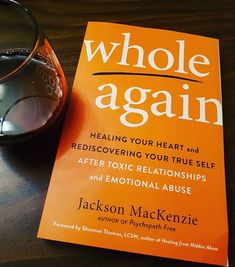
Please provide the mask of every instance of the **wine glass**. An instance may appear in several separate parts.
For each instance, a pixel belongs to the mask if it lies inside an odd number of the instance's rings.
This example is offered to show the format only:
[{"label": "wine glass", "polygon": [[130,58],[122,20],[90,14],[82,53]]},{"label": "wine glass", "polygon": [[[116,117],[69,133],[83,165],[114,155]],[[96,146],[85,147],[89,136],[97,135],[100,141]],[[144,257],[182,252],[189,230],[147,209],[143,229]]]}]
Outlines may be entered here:
[{"label": "wine glass", "polygon": [[0,97],[0,144],[5,144],[18,142],[26,139],[46,129],[54,123],[61,113],[65,104],[67,92],[67,83],[63,71],[55,54],[47,39],[40,30],[35,19],[30,11],[19,3],[13,0],[0,0]]}]

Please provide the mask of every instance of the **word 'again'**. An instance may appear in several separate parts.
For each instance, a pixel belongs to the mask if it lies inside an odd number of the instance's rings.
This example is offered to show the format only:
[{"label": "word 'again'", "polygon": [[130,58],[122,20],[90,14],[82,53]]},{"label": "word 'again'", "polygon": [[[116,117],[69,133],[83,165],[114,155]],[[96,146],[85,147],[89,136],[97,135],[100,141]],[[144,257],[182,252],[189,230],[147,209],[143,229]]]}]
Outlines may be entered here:
[{"label": "word 'again'", "polygon": [[[201,123],[211,123],[211,121],[207,120],[207,110],[215,107],[216,115],[216,119],[212,124],[218,125],[222,125],[222,105],[220,101],[214,98],[206,99],[203,97],[198,97],[195,99],[190,99],[189,94],[180,94],[179,96],[181,105],[180,108],[180,112],[173,111],[173,105],[175,101],[179,101],[179,99],[174,99],[171,93],[165,90],[156,91],[152,92],[152,89],[137,87],[133,87],[127,88],[122,98],[127,102],[122,105],[117,100],[121,98],[118,95],[118,89],[116,85],[112,83],[107,83],[98,87],[98,90],[105,93],[97,97],[95,101],[97,107],[101,109],[110,109],[113,111],[119,110],[121,108],[125,110],[120,116],[120,122],[127,127],[136,127],[144,125],[149,120],[149,114],[152,114],[157,117],[161,116],[165,116],[169,118],[177,117],[178,119],[191,121],[194,120]],[[196,104],[198,111],[198,117],[194,118],[190,116],[190,102],[192,103],[195,109]],[[183,90],[187,90],[190,88],[188,84],[184,84],[182,87]],[[154,102],[146,101],[149,96],[153,98]],[[149,106],[146,105],[150,102]]]}]

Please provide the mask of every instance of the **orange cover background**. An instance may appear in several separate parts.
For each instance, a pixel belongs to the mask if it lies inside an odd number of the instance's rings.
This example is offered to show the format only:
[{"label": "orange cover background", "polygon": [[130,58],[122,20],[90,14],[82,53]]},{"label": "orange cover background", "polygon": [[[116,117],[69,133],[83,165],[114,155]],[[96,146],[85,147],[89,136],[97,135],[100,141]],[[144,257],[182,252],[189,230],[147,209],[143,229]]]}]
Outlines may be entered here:
[{"label": "orange cover background", "polygon": [[[123,33],[131,33],[130,45],[138,45],[144,48],[144,61],[147,68],[138,68],[133,66],[137,61],[137,52],[130,48],[127,60],[130,66],[123,66],[116,63],[120,61],[122,47],[117,48],[105,65],[98,52],[91,62],[87,61],[86,47],[83,45],[73,87],[72,97],[63,130],[43,213],[37,237],[87,245],[179,259],[223,265],[227,266],[227,241],[228,235],[223,146],[223,126],[194,121],[200,116],[196,97],[215,98],[221,101],[220,74],[218,40],[194,35],[164,30],[152,29],[116,24],[90,22],[87,28],[85,40],[95,40],[91,45],[93,52],[102,40],[109,52],[111,48],[110,42],[123,43]],[[147,88],[152,90],[147,96],[147,100],[136,108],[147,110],[149,115],[148,121],[140,127],[129,128],[120,123],[119,117],[124,113],[122,106],[127,103],[123,97],[126,89],[133,86]],[[182,120],[177,117],[155,116],[150,111],[150,105],[160,100],[154,99],[151,94],[161,90],[167,90],[172,96],[172,111],[180,116],[182,112],[182,99],[179,95],[189,94],[190,116],[195,120]],[[161,168],[206,175],[206,182],[195,181],[160,175],[130,171],[125,171],[107,167],[107,161],[146,166],[152,169]],[[150,211],[163,209],[172,214],[190,215],[199,219],[198,225],[190,225],[129,216],[130,205]],[[160,188],[164,184],[170,184],[191,187],[192,195],[147,188],[104,182],[106,175],[157,182]],[[169,50],[174,56],[175,62],[170,70],[159,72],[148,66],[147,56],[152,50],[159,47]],[[114,83],[118,89],[117,101],[120,107],[118,110],[100,109],[95,105],[95,100],[99,95],[109,93],[107,88],[104,93],[97,90],[99,86],[108,83]],[[114,155],[76,149],[72,149],[72,143],[109,147],[142,152],[142,158]],[[124,215],[82,209],[78,210],[79,201],[81,197],[90,202],[100,202],[125,208]],[[210,60],[210,65],[205,67],[210,73],[207,77],[199,78],[191,73],[187,64],[190,58],[197,54],[206,55]],[[178,76],[189,79],[198,79],[200,83],[182,80],[159,77],[120,75],[94,76],[94,72],[122,72],[155,73]],[[215,163],[215,169],[172,163],[171,156]],[[185,40],[185,60],[184,67],[187,74],[180,74],[173,72],[177,68],[179,44],[175,40]],[[128,142],[119,142],[90,138],[90,132],[127,137]],[[73,229],[76,225],[101,230],[108,229],[109,232],[122,233],[122,237]],[[128,222],[132,219],[150,224],[160,224],[162,229],[135,228]],[[105,161],[105,167],[77,163],[80,158],[90,158]],[[171,144],[182,144],[184,149],[180,150],[155,147],[157,140]],[[169,156],[169,162],[146,159],[143,153],[151,153]],[[131,144],[130,137],[152,140],[154,145]],[[196,248],[189,245],[192,243],[215,247],[218,251]],[[208,120],[214,121],[215,115],[214,107],[208,107],[207,114]],[[188,243],[189,246],[180,246],[163,243],[162,238],[170,241]],[[119,222],[99,221],[98,216],[116,218]],[[159,54],[159,65],[165,66],[164,56]],[[187,148],[200,148],[198,153],[187,151]],[[174,231],[163,230],[165,224],[177,230]],[[92,180],[91,176],[103,177],[102,181]],[[186,83],[190,85],[189,90],[183,90],[182,86]],[[151,237],[154,241],[144,241],[141,237]],[[71,226],[68,228],[55,226],[55,222],[62,225]],[[138,235],[138,238],[131,238],[129,234]],[[127,219],[126,224],[120,222]]]}]

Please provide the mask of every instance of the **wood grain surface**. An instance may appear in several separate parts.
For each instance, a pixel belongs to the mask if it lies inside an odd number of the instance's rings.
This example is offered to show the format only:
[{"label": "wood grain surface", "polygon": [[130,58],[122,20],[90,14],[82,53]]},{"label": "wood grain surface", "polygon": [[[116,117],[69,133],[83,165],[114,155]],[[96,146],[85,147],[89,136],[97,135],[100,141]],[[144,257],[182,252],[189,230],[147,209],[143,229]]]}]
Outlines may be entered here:
[{"label": "wood grain surface", "polygon": [[[41,29],[48,37],[63,67],[70,90],[73,81],[87,22],[92,21],[102,21],[122,23],[141,26],[173,30],[213,37],[220,39],[223,104],[224,112],[224,132],[226,175],[230,237],[229,244],[229,258],[231,267],[235,267],[235,0],[229,0],[109,0],[55,0],[23,0],[19,1],[30,9],[36,18]],[[85,267],[102,266],[107,267],[124,266],[132,267],[148,266],[171,267],[175,266],[186,267],[202,267],[207,265],[128,253],[37,239],[36,235],[50,177],[58,142],[62,122],[60,120],[55,127],[36,139],[13,148],[4,147],[0,148],[0,266],[29,267],[37,266],[44,267],[50,266],[54,267],[67,266]]]}]

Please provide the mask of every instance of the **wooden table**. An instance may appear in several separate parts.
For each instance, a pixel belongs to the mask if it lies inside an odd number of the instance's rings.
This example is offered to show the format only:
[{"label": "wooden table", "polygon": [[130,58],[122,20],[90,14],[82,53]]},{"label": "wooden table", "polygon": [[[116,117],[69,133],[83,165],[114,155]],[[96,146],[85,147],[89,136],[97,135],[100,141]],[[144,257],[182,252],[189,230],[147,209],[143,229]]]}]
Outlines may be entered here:
[{"label": "wooden table", "polygon": [[[41,28],[45,32],[54,48],[61,62],[68,81],[69,88],[71,88],[82,43],[87,21],[101,21],[116,22],[148,27],[152,27],[179,31],[220,38],[223,98],[224,114],[224,131],[227,189],[230,235],[229,249],[230,265],[235,267],[235,115],[235,2],[231,0],[176,0],[109,0],[55,0],[22,0],[21,3],[27,6],[34,14]],[[192,263],[115,251],[36,239],[36,235],[50,177],[61,127],[61,122],[55,128],[33,141],[14,148],[0,148],[0,266],[31,266],[55,267],[64,266],[106,266],[136,266],[171,266],[192,267],[208,265]]]}]

